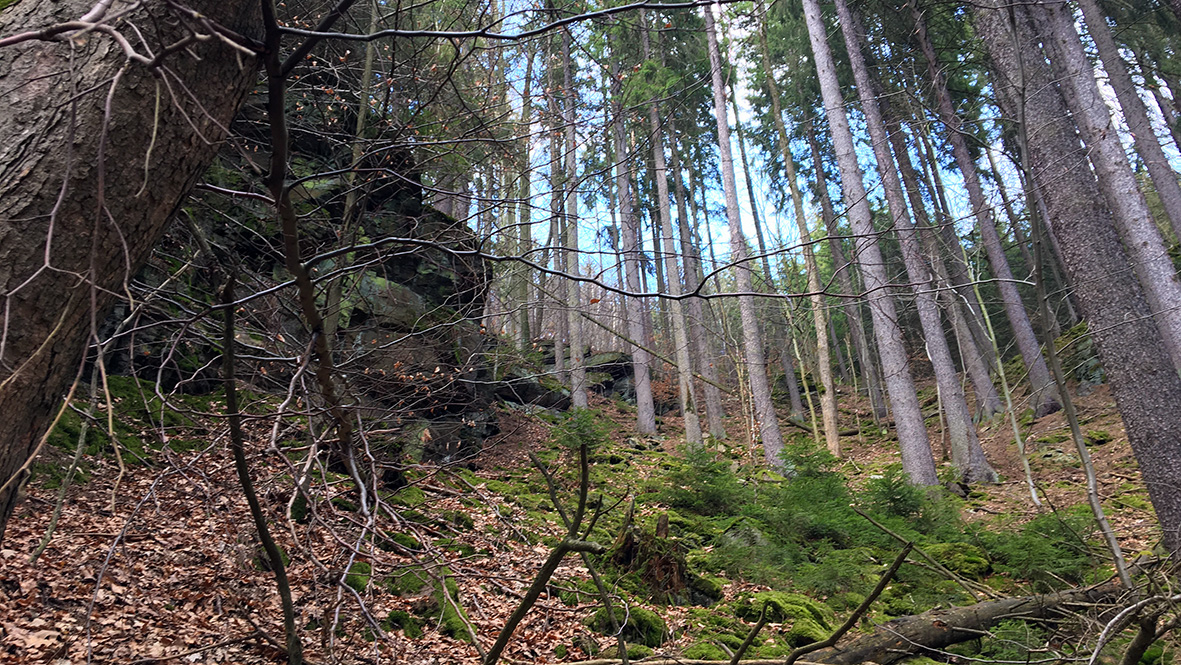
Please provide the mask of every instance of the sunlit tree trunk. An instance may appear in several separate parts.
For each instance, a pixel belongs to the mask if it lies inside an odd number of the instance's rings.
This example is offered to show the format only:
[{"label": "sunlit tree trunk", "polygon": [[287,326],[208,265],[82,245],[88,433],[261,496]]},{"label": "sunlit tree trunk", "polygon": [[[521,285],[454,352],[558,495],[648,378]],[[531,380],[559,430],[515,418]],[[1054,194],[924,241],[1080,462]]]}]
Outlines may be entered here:
[{"label": "sunlit tree trunk", "polygon": [[[654,169],[653,174],[656,184],[662,235],[667,291],[674,298],[669,301],[669,312],[672,328],[675,360],[677,364],[679,399],[685,427],[686,442],[691,447],[700,448],[703,442],[702,433],[697,413],[696,392],[692,375],[692,365],[682,301],[676,297],[682,294],[672,221],[667,169],[665,160],[663,132],[657,103],[651,101],[648,109]],[[641,9],[641,38],[645,60],[651,57],[648,29],[644,13]]]},{"label": "sunlit tree trunk", "polygon": [[857,251],[856,258],[861,266],[880,355],[902,455],[902,466],[914,484],[933,485],[938,483],[934,462],[910,369],[894,304],[887,291],[888,282],[869,207],[852,133],[850,129],[824,22],[818,0],[803,0],[804,13],[825,108],[834,145]]},{"label": "sunlit tree trunk", "polygon": [[1128,250],[1162,336],[1177,368],[1181,369],[1181,286],[1159,229],[1153,220],[1120,140],[1119,134],[1096,82],[1093,69],[1085,54],[1068,7],[1045,5],[1028,11],[1042,37],[1043,44],[1049,54],[1052,70],[1061,83],[1064,98],[1079,127],[1082,138],[1091,151],[1091,161],[1102,193],[1107,201],[1117,228]]},{"label": "sunlit tree trunk", "polygon": [[783,441],[768,382],[762,339],[755,314],[751,272],[745,261],[747,256],[746,243],[742,230],[727,116],[726,94],[712,8],[707,5],[704,9],[718,138],[723,183],[730,234],[730,256],[733,263],[741,319],[744,345],[744,356],[766,461],[777,468],[782,466]]},{"label": "sunlit tree trunk", "polygon": [[991,380],[988,362],[971,333],[967,319],[971,314],[951,281],[939,240],[931,226],[919,189],[917,174],[910,159],[906,138],[897,119],[891,121],[889,138],[893,147],[900,173],[919,229],[918,236],[939,284],[938,294],[949,316],[966,371],[972,383],[976,399],[978,416],[987,420],[1003,410],[999,396]]},{"label": "sunlit tree trunk", "polygon": [[[566,228],[566,245],[569,251],[565,268],[575,277],[581,275],[581,254],[579,244],[579,218],[577,208],[577,164],[576,109],[577,97],[574,85],[573,66],[570,50],[572,35],[568,28],[562,30],[562,43],[565,138],[566,143],[563,205]],[[580,283],[576,278],[567,281],[568,319],[570,352],[571,401],[574,408],[586,408],[588,404],[587,394]]]},{"label": "sunlit tree trunk", "polygon": [[[824,172],[823,161],[811,122],[807,128],[808,139],[815,173],[815,192],[820,202],[822,219],[825,226],[836,279],[842,294],[849,296],[859,293],[854,286],[853,273],[859,268],[849,261],[841,245],[836,219],[828,193],[828,187]],[[861,375],[869,397],[875,420],[886,419],[888,412],[871,340],[866,333],[861,311],[859,298],[845,297],[840,299],[850,331],[850,336],[861,367]]]},{"label": "sunlit tree trunk", "polygon": [[[718,387],[718,373],[714,359],[717,354],[714,350],[715,336],[708,334],[705,324],[705,310],[703,298],[695,297],[688,299],[686,305],[689,334],[692,339],[697,357],[696,367],[703,378],[703,389],[709,434],[718,439],[726,439],[721,393]],[[675,139],[676,131],[673,118],[669,117],[669,136],[674,137],[670,142],[671,166],[678,217],[681,252],[684,268],[686,294],[695,291],[703,284],[700,256],[700,248],[690,227],[684,184],[681,171],[678,145]]]}]

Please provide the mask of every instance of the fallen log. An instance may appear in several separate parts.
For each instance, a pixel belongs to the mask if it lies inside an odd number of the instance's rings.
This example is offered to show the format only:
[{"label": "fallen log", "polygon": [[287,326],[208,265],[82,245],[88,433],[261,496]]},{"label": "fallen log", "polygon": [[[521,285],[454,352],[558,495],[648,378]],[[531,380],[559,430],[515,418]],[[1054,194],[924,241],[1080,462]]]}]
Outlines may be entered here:
[{"label": "fallen log", "polygon": [[[1006,619],[1044,619],[1075,605],[1090,605],[1113,600],[1127,591],[1124,587],[1115,581],[1096,586],[1072,589],[1051,593],[986,601],[966,606],[932,610],[921,614],[898,618],[879,625],[875,631],[852,640],[843,646],[830,647],[807,654],[808,660],[797,660],[795,665],[854,665],[865,663],[892,665],[902,660],[978,638],[980,634]],[[652,658],[634,662],[644,665],[662,665],[676,663],[683,665],[721,665],[729,661],[685,660],[658,654]],[[782,665],[782,658],[742,660],[743,665]],[[619,659],[594,659],[569,665],[617,665]]]},{"label": "fallen log", "polygon": [[895,619],[878,626],[874,632],[857,638],[842,646],[832,647],[809,654],[809,660],[830,665],[852,665],[869,661],[884,665],[890,665],[907,658],[977,638],[984,632],[1004,619],[1032,619],[1045,618],[1072,605],[1097,603],[1113,599],[1126,592],[1126,588],[1114,581],[1098,586],[1066,590],[1053,593],[988,601],[966,606],[932,610],[924,613]]}]

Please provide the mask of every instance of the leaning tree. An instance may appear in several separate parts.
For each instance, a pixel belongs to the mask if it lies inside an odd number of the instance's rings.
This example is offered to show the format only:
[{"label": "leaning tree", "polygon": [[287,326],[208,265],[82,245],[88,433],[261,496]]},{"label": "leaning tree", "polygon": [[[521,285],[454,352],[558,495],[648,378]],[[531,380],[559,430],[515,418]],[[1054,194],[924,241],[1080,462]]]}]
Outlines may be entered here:
[{"label": "leaning tree", "polygon": [[84,349],[96,339],[105,311],[148,257],[174,211],[218,151],[228,125],[257,76],[255,56],[263,25],[258,2],[194,0],[190,3],[141,3],[112,6],[109,0],[20,0],[0,13],[0,83],[7,105],[0,119],[0,322],[0,539],[13,509],[18,488],[67,394],[81,374]]}]

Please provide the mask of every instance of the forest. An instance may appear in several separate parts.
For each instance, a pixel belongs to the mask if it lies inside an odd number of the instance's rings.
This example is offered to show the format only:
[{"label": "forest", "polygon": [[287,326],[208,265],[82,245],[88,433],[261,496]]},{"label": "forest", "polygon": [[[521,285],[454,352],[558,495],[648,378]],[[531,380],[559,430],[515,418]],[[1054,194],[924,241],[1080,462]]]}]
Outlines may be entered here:
[{"label": "forest", "polygon": [[0,488],[0,663],[758,664],[1043,663],[1171,665],[1179,649],[1181,525],[1181,0],[635,0],[0,0]]}]

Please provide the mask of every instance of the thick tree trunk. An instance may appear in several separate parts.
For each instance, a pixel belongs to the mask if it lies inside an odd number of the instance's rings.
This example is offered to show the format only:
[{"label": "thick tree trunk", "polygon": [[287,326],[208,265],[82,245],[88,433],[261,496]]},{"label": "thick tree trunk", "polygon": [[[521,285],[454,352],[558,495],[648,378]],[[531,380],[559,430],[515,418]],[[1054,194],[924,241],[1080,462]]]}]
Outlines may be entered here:
[{"label": "thick tree trunk", "polygon": [[704,12],[710,63],[721,167],[730,235],[730,257],[734,265],[736,289],[742,295],[738,295],[744,345],[744,354],[756,416],[759,426],[766,460],[771,466],[782,467],[783,442],[767,376],[764,350],[755,312],[750,269],[746,263],[747,252],[745,239],[742,231],[727,117],[726,92],[722,77],[722,71],[712,7],[706,6]]},{"label": "thick tree trunk", "polygon": [[899,239],[907,272],[914,286],[915,301],[947,421],[953,463],[965,482],[995,482],[998,476],[986,460],[966,401],[945,334],[933,289],[932,275],[925,262],[915,228],[909,214],[903,188],[890,151],[890,141],[878,100],[876,81],[872,80],[863,54],[860,21],[854,17],[846,0],[835,0],[836,7],[858,91],[895,231]]},{"label": "thick tree trunk", "polygon": [[[1020,13],[992,0],[974,9],[975,26],[993,61],[995,87],[1005,116],[1023,121],[1029,131],[1028,146],[1032,175],[1045,200],[1051,229],[1058,240],[1064,265],[1073,281],[1078,302],[1095,344],[1162,528],[1165,546],[1175,553],[1181,550],[1181,410],[1181,382],[1150,313],[1145,295],[1128,266],[1129,260],[1098,187],[1058,89],[1052,83],[1037,46],[1037,39],[1020,20],[1014,26],[1009,18]],[[1021,30],[1016,38],[1010,30],[1013,26]]]},{"label": "thick tree trunk", "polygon": [[912,3],[911,9],[916,28],[915,34],[927,61],[928,72],[932,80],[941,118],[944,122],[957,164],[963,178],[986,252],[1017,344],[1026,366],[1034,399],[1035,419],[1061,409],[1059,396],[1041,352],[1039,343],[1017,289],[994,222],[989,213],[991,208],[984,196],[975,164],[971,157],[962,127],[962,121],[955,112],[932,46],[927,34],[925,21]]},{"label": "thick tree trunk", "polygon": [[1060,85],[1067,104],[1091,153],[1091,161],[1102,193],[1130,256],[1166,346],[1169,350],[1176,368],[1181,371],[1181,286],[1161,234],[1147,207],[1109,111],[1096,82],[1093,69],[1085,54],[1069,8],[1051,4],[1027,10],[1042,37],[1042,42],[1050,57],[1052,69]]},{"label": "thick tree trunk", "polygon": [[[146,260],[177,206],[211,161],[248,88],[256,82],[256,62],[215,39],[195,43],[162,59],[169,72],[159,78],[139,62],[129,62],[120,46],[106,33],[93,31],[74,39],[23,42],[0,48],[0,88],[7,90],[0,126],[0,291],[3,300],[0,366],[0,483],[0,538],[13,509],[17,482],[10,482],[34,452],[79,367],[83,352],[117,293]],[[205,26],[159,2],[136,8],[111,29],[138,26],[124,35],[132,47],[156,54],[194,32],[207,33]],[[0,13],[0,35],[6,36],[80,18],[95,6],[93,0],[20,0]],[[196,0],[188,5],[202,16],[244,37],[259,38],[262,30],[257,2]]]},{"label": "thick tree trunk", "polygon": [[861,265],[877,340],[901,451],[903,467],[913,483],[927,485],[938,484],[933,458],[893,302],[887,291],[888,282],[869,207],[852,133],[850,129],[824,22],[818,0],[804,0],[803,7],[823,99],[835,147],[852,230],[856,238],[857,258]]}]

